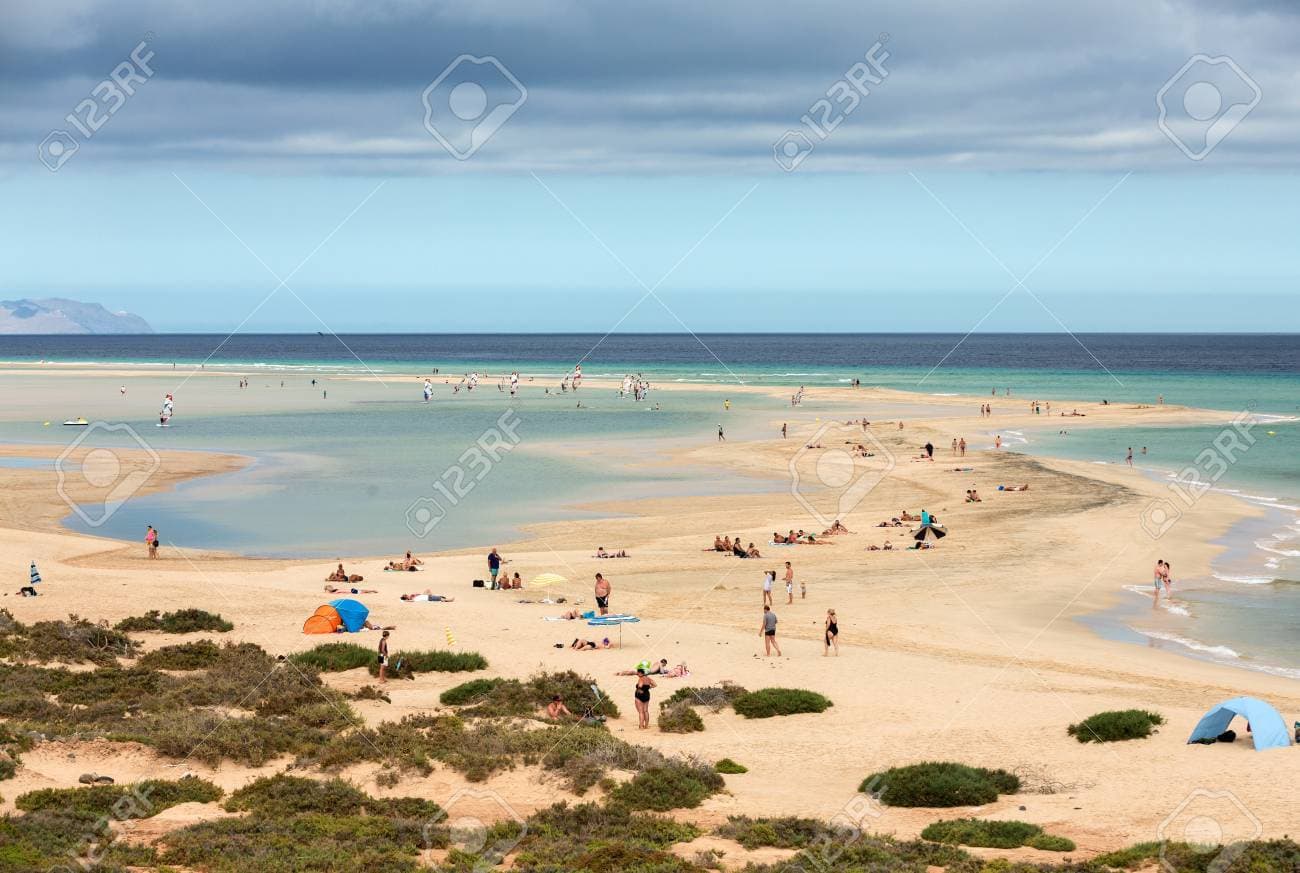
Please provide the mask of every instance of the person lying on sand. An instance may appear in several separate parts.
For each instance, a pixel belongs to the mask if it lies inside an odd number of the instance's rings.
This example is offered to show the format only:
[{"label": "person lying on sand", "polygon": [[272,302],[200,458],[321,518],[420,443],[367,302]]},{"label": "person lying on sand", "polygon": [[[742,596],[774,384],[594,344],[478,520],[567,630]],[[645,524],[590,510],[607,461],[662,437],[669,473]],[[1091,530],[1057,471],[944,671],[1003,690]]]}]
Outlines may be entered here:
[{"label": "person lying on sand", "polygon": [[887,541],[881,546],[870,545],[865,549],[868,551],[876,551],[893,550],[893,546],[891,542]]},{"label": "person lying on sand", "polygon": [[582,613],[577,610],[571,610],[564,613],[558,617],[561,620],[576,620],[585,617]]},{"label": "person lying on sand", "polygon": [[599,649],[610,649],[614,647],[611,643],[610,639],[607,637],[602,639],[599,645],[595,642],[590,640],[581,640],[576,637],[569,648],[580,651],[587,651]]},{"label": "person lying on sand", "polygon": [[831,536],[851,533],[847,527],[845,526],[837,519],[829,528],[822,532],[822,536]]},{"label": "person lying on sand", "polygon": [[340,593],[361,594],[380,593],[375,589],[368,589],[352,587],[353,588],[339,588],[332,584],[328,583],[324,585],[324,590],[329,593]]},{"label": "person lying on sand", "polygon": [[803,544],[814,545],[820,545],[835,544],[831,542],[819,541],[812,533],[806,533],[801,529],[797,534],[797,538],[796,542]]},{"label": "person lying on sand", "polygon": [[880,527],[903,527],[904,525],[902,521],[897,517],[893,517],[887,522],[883,521],[876,526]]},{"label": "person lying on sand", "polygon": [[915,543],[910,548],[918,550],[925,549],[929,549],[934,548],[934,544],[929,542],[923,542],[919,541]]},{"label": "person lying on sand", "polygon": [[921,517],[917,515],[913,515],[904,509],[899,517],[903,522],[912,521],[920,521]]},{"label": "person lying on sand", "polygon": [[602,545],[597,550],[593,557],[598,558],[628,558],[630,556],[626,550],[620,550],[616,552],[607,552]]},{"label": "person lying on sand", "polygon": [[647,662],[641,662],[636,668],[628,670],[619,671],[614,675],[621,676],[628,676],[637,675],[638,670],[643,670],[646,675],[666,675],[669,671],[667,659],[661,659],[652,665]]},{"label": "person lying on sand", "polygon": [[998,486],[998,491],[1025,491],[1029,490],[1029,484],[1021,484],[1023,485],[1011,486]]},{"label": "person lying on sand", "polygon": [[433,594],[430,589],[426,589],[422,592],[416,593],[400,594],[400,600],[408,602],[453,602],[455,598]]},{"label": "person lying on sand", "polygon": [[[366,619],[363,624],[364,629],[371,630],[392,630],[396,629],[396,625],[389,625],[385,626],[377,625],[368,619]],[[340,625],[336,632],[341,633],[347,633],[346,627]]]},{"label": "person lying on sand", "polygon": [[772,544],[788,544],[786,537],[774,531],[772,534]]},{"label": "person lying on sand", "polygon": [[391,561],[383,569],[387,572],[413,572],[417,571],[417,567],[413,565],[408,565],[404,562],[395,561]]}]

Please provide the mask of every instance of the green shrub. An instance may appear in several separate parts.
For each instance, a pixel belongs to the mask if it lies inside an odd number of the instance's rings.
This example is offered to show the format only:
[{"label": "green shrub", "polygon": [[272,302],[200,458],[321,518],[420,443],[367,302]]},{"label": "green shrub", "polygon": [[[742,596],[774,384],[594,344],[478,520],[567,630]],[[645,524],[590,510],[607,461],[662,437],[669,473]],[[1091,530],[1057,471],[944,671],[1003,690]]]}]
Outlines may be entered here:
[{"label": "green shrub", "polygon": [[[390,668],[388,672],[389,677],[413,679],[416,674],[430,672],[466,672],[486,669],[488,665],[487,659],[475,652],[453,652],[438,650],[430,651],[398,651],[389,658]],[[379,669],[377,659],[372,653],[369,664],[370,673],[377,676]]]},{"label": "green shrub", "polygon": [[688,703],[680,702],[670,706],[662,707],[658,715],[657,723],[660,731],[675,733],[686,733],[703,731],[705,727],[703,721],[696,711]]},{"label": "green shrub", "polygon": [[174,634],[181,634],[201,631],[216,632],[228,632],[234,629],[234,625],[217,614],[213,614],[200,609],[190,608],[162,614],[157,610],[149,610],[143,616],[129,617],[118,622],[114,629],[123,632],[159,631]]},{"label": "green shrub", "polygon": [[619,717],[618,706],[602,692],[599,699],[592,689],[595,684],[592,680],[573,671],[561,671],[551,673],[541,672],[524,681],[512,679],[497,680],[494,686],[461,712],[465,717],[536,717],[556,693],[560,694],[570,710],[580,715],[589,710],[609,718]]},{"label": "green shrub", "polygon": [[715,763],[715,770],[720,773],[725,774],[742,774],[748,772],[748,768],[740,764],[729,758],[724,758]]},{"label": "green shrub", "polygon": [[421,849],[446,846],[445,830],[426,829],[426,822],[378,816],[348,816],[337,814],[303,814],[281,819],[254,815],[206,822],[169,833],[161,860],[165,864],[202,870],[208,873],[298,873],[303,870],[327,873],[427,873],[428,868],[418,863]]},{"label": "green shrub", "polygon": [[119,785],[97,785],[86,787],[55,789],[40,789],[20,795],[15,799],[15,807],[26,812],[53,811],[84,813],[96,816],[110,815],[119,820],[151,817],[168,808],[186,802],[210,803],[220,799],[223,793],[219,786],[191,775],[174,781],[160,780],[146,780],[139,783]]},{"label": "green shrub", "polygon": [[921,832],[921,838],[936,842],[977,847],[1010,849],[1028,846],[1049,851],[1073,851],[1076,845],[1066,838],[1045,834],[1039,826],[1019,821],[1000,821],[965,818],[934,822]]},{"label": "green shrub", "polygon": [[814,819],[790,817],[756,819],[745,816],[730,816],[726,823],[717,828],[716,832],[719,836],[736,841],[747,849],[766,847],[789,848],[804,848],[819,840],[834,836],[832,829],[824,823]]},{"label": "green shrub", "polygon": [[365,667],[369,667],[377,661],[377,650],[368,648],[349,642],[329,642],[317,646],[312,649],[290,655],[288,659],[297,664],[308,665],[322,672],[338,672]]},{"label": "green shrub", "polygon": [[685,686],[677,689],[661,703],[661,707],[668,706],[681,702],[687,703],[693,706],[704,706],[715,712],[730,706],[739,698],[749,693],[744,687],[727,682],[723,682],[718,685],[702,687]]},{"label": "green shrub", "polygon": [[443,692],[439,699],[443,705],[454,706],[461,706],[476,702],[485,697],[501,683],[502,679],[492,678],[482,678],[467,681]]},{"label": "green shrub", "polygon": [[1117,711],[1107,711],[1095,714],[1076,724],[1070,725],[1067,729],[1068,734],[1075,737],[1080,743],[1095,742],[1111,742],[1144,738],[1150,735],[1155,727],[1164,723],[1164,718],[1157,713],[1133,709]]},{"label": "green shrub", "polygon": [[695,808],[709,796],[725,787],[721,776],[710,766],[693,762],[677,760],[643,770],[630,781],[617,786],[610,794],[610,802],[630,809],[664,811],[680,808]]},{"label": "green shrub", "polygon": [[876,795],[883,805],[907,807],[930,807],[934,808],[981,805],[995,801],[999,794],[1015,794],[1019,789],[1019,778],[1002,770],[991,770],[947,762],[926,762],[918,764],[895,768],[867,777],[859,788],[860,792]]},{"label": "green shrub", "polygon": [[220,649],[213,641],[205,639],[181,644],[164,646],[142,656],[136,663],[140,668],[185,671],[203,669],[214,665],[219,659]]},{"label": "green shrub", "polygon": [[369,685],[365,685],[353,692],[345,694],[349,699],[356,700],[378,700],[387,703],[391,703],[391,699],[387,692],[375,686]]},{"label": "green shrub", "polygon": [[66,621],[55,620],[37,622],[28,627],[16,624],[15,631],[5,638],[14,647],[10,654],[26,660],[51,661],[66,663],[90,663],[105,665],[116,663],[116,658],[134,656],[137,644],[124,634],[110,628],[105,624],[95,624],[71,614]]},{"label": "green shrub", "polygon": [[766,688],[737,697],[732,703],[736,712],[748,718],[764,718],[801,713],[820,713],[833,705],[829,699],[817,693],[800,689]]},{"label": "green shrub", "polygon": [[340,779],[321,781],[308,778],[279,774],[274,776],[260,778],[234,792],[224,804],[226,810],[232,812],[251,811],[261,816],[284,817],[302,813],[314,813],[348,815],[359,814],[364,807],[367,797],[361,790]]}]

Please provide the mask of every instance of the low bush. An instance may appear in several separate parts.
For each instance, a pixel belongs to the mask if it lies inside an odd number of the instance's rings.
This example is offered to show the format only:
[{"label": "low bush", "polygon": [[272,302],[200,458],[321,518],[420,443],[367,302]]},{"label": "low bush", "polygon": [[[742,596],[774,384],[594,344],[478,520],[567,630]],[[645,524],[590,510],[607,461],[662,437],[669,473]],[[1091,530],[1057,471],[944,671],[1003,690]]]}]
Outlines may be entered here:
[{"label": "low bush", "polygon": [[881,803],[888,806],[938,808],[981,805],[995,801],[999,794],[1015,794],[1019,789],[1019,778],[1002,770],[991,770],[947,762],[926,762],[918,764],[895,768],[867,777],[859,787],[859,791],[877,796]]},{"label": "low bush", "polygon": [[185,671],[202,669],[213,666],[219,660],[220,648],[213,641],[205,639],[181,644],[164,646],[142,656],[137,662],[137,666],[146,669],[155,669]]},{"label": "low bush", "polygon": [[594,681],[571,670],[550,673],[540,672],[523,681],[515,679],[498,679],[492,687],[473,699],[460,713],[467,717],[536,717],[556,693],[560,694],[570,710],[580,715],[589,710],[609,718],[618,718],[620,709],[603,692],[597,697]]},{"label": "low bush", "polygon": [[801,689],[766,688],[737,697],[732,703],[735,711],[747,718],[764,718],[802,713],[820,713],[833,705],[829,699],[817,693]]},{"label": "low bush", "polygon": [[[429,651],[399,651],[389,657],[390,667],[388,673],[389,677],[413,679],[418,673],[437,672],[466,672],[486,669],[488,665],[487,659],[475,652],[453,652],[438,650]],[[377,676],[379,668],[376,656],[371,654],[369,668],[371,675]]]},{"label": "low bush", "polygon": [[172,634],[179,634],[203,631],[212,632],[228,632],[234,629],[234,625],[217,614],[210,613],[200,609],[191,608],[163,614],[156,610],[150,610],[142,616],[131,617],[121,620],[114,626],[117,631],[130,632],[159,631]]},{"label": "low bush", "polygon": [[686,733],[703,731],[705,727],[703,721],[695,709],[685,702],[680,702],[669,706],[661,707],[657,721],[660,731],[674,733]]},{"label": "low bush", "polygon": [[1117,711],[1107,711],[1095,714],[1067,728],[1068,735],[1075,737],[1080,743],[1097,742],[1112,742],[1144,738],[1150,735],[1154,728],[1164,723],[1164,718],[1157,713],[1133,709]]},{"label": "low bush", "polygon": [[612,804],[635,810],[667,811],[672,809],[697,807],[706,798],[724,787],[724,781],[712,766],[686,760],[675,760],[640,771],[633,779],[614,788],[608,797]]},{"label": "low bush", "polygon": [[96,624],[74,615],[65,620],[42,621],[26,626],[15,622],[12,630],[3,637],[4,647],[0,654],[24,660],[44,662],[114,664],[118,657],[129,657],[135,654],[137,644],[124,634],[109,627],[104,623]]},{"label": "low bush", "polygon": [[223,805],[226,810],[232,812],[249,812],[268,817],[284,817],[304,813],[351,815],[360,814],[368,797],[358,788],[340,779],[320,780],[279,774],[274,776],[260,778],[234,792]]},{"label": "low bush", "polygon": [[289,660],[297,664],[312,666],[320,672],[340,672],[370,666],[377,661],[377,651],[351,642],[329,642],[317,646],[309,650],[295,653],[289,656]]},{"label": "low bush", "polygon": [[345,696],[352,700],[378,700],[387,703],[391,703],[391,699],[387,692],[375,686],[369,685],[365,685],[358,689],[354,692],[346,693]]},{"label": "low bush", "polygon": [[1076,848],[1074,843],[1066,838],[1045,834],[1039,826],[1019,821],[997,821],[966,818],[935,822],[924,829],[921,834],[922,839],[954,845],[977,847],[1011,849],[1026,846],[1051,851],[1072,851]]},{"label": "low bush", "polygon": [[151,817],[168,808],[186,802],[210,803],[222,798],[223,790],[212,783],[190,775],[174,781],[160,780],[146,780],[138,783],[118,785],[97,785],[86,787],[35,790],[18,796],[15,800],[15,807],[26,812],[51,811],[83,813],[98,816],[110,815],[119,820]]},{"label": "low bush", "polygon": [[730,775],[748,773],[748,768],[740,764],[729,758],[723,758],[714,765],[717,772]]},{"label": "low bush", "polygon": [[485,697],[503,681],[497,678],[482,678],[467,681],[443,692],[439,698],[441,704],[451,706],[461,706],[477,702]]},{"label": "low bush", "polygon": [[719,836],[736,841],[747,849],[766,847],[789,848],[805,848],[819,839],[824,839],[833,834],[832,829],[822,822],[815,819],[792,817],[754,819],[746,816],[730,816],[726,823],[717,828],[716,832]]},{"label": "low bush", "polygon": [[718,685],[701,687],[685,686],[677,689],[661,703],[661,707],[684,702],[693,706],[704,706],[716,712],[730,706],[739,698],[749,693],[744,687],[727,682],[723,682]]}]

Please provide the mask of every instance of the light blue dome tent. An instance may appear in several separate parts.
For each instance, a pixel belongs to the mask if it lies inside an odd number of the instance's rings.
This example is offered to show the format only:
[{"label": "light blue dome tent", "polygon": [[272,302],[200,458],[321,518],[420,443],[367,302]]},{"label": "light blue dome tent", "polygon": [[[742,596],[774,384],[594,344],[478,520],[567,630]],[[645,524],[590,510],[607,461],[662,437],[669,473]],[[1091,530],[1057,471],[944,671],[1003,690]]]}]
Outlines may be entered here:
[{"label": "light blue dome tent", "polygon": [[1249,724],[1256,750],[1289,746],[1291,742],[1283,717],[1269,704],[1253,697],[1238,697],[1224,702],[1211,709],[1197,724],[1188,740],[1189,745],[1207,739],[1212,740],[1224,732],[1234,717],[1240,716],[1246,719]]}]

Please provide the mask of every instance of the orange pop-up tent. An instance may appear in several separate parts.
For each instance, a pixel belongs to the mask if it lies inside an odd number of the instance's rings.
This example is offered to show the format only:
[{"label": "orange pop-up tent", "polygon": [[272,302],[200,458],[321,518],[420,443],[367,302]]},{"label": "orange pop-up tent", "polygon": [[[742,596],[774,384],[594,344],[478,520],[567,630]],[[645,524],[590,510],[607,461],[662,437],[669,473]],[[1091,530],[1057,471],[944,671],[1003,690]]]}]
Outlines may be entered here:
[{"label": "orange pop-up tent", "polygon": [[304,634],[334,634],[343,623],[337,610],[332,605],[322,605],[304,623],[303,630]]}]

